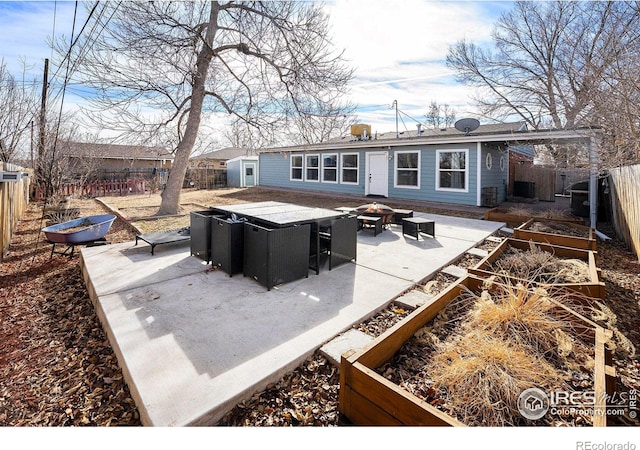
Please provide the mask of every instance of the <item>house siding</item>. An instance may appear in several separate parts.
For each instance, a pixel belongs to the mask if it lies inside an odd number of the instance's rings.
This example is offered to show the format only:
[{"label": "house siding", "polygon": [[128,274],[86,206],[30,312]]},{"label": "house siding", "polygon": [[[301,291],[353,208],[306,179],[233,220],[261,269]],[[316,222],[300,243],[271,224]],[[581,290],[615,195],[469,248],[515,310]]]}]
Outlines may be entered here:
[{"label": "house siding", "polygon": [[242,165],[240,160],[229,160],[226,165],[227,175],[227,186],[232,187],[241,187],[241,167]]},{"label": "house siding", "polygon": [[[508,164],[509,158],[507,152],[501,152],[499,148],[485,143],[482,150],[481,173],[482,187],[498,187],[497,201],[501,202],[506,200],[507,196],[508,168]],[[492,162],[491,169],[487,168],[486,162],[487,154],[491,154]],[[500,166],[500,158],[503,158],[503,170]]]},{"label": "house siding", "polygon": [[312,154],[333,153],[337,153],[339,158],[341,153],[359,153],[358,177],[359,181],[358,184],[332,183],[319,181],[317,182],[290,180],[290,157],[288,154],[286,160],[283,154],[275,153],[264,153],[259,155],[259,183],[260,185],[303,190],[321,190],[326,192],[339,193],[344,193],[356,195],[364,195],[364,152],[346,151],[342,152],[330,151],[326,152],[315,152]]},{"label": "house siding", "polygon": [[[367,177],[366,172],[366,158],[368,152],[378,152],[385,151],[392,157],[388,164],[388,198],[431,201],[436,202],[472,205],[476,205],[477,199],[477,162],[476,143],[471,144],[447,144],[415,146],[401,146],[390,149],[373,148],[369,150],[346,150],[314,151],[307,154],[338,154],[339,161],[342,153],[357,153],[359,157],[358,169],[359,175],[358,184],[354,184],[302,181],[290,179],[290,155],[281,153],[263,153],[259,155],[260,172],[259,177],[259,183],[264,186],[269,186],[299,190],[321,191],[333,193],[343,193],[355,195],[366,195],[365,181]],[[436,150],[462,150],[467,151],[467,173],[466,182],[467,188],[465,192],[457,192],[436,190]],[[419,189],[408,187],[400,187],[394,186],[395,168],[394,162],[398,152],[406,152],[420,151],[420,158]],[[297,152],[292,154],[306,154],[303,152]]]}]

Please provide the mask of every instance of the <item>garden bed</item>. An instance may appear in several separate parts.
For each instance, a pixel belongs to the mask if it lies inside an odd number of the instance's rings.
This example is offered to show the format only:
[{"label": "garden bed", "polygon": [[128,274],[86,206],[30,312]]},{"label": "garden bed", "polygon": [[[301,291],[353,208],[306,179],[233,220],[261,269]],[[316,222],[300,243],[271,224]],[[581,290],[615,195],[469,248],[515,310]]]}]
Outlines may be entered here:
[{"label": "garden bed", "polygon": [[508,226],[513,228],[518,227],[532,218],[549,219],[559,222],[570,223],[584,225],[584,219],[576,218],[561,213],[549,211],[538,211],[528,210],[521,208],[516,209],[494,208],[485,212],[484,216],[484,220],[506,223]]},{"label": "garden bed", "polygon": [[530,280],[538,284],[547,286],[564,287],[575,290],[589,297],[605,299],[605,286],[600,277],[600,271],[596,264],[596,252],[588,250],[542,243],[538,243],[517,239],[506,239],[477,265],[467,270],[471,274],[485,278],[495,275],[526,281]]},{"label": "garden bed", "polygon": [[[483,280],[469,275],[454,284],[379,337],[362,351],[342,356],[340,378],[340,410],[352,423],[364,425],[422,425],[447,426],[484,425],[484,423],[466,423],[470,417],[482,417],[480,413],[500,409],[508,410],[502,425],[583,425],[606,426],[606,415],[600,414],[590,417],[548,417],[546,421],[534,421],[517,415],[517,407],[514,403],[524,387],[537,387],[553,390],[567,382],[575,388],[595,392],[594,410],[605,411],[606,393],[612,394],[614,370],[607,365],[610,357],[605,346],[611,333],[552,299],[545,297],[537,304],[570,327],[564,328],[550,323],[562,332],[556,334],[556,341],[550,340],[545,343],[553,348],[548,353],[527,359],[533,348],[505,335],[503,339],[504,351],[496,351],[495,331],[463,323],[463,319],[482,302],[490,302],[482,292]],[[496,355],[491,356],[491,363],[474,369],[474,377],[462,373],[461,382],[455,378],[461,373],[451,370],[453,377],[438,385],[428,382],[421,389],[411,385],[414,375],[407,367],[421,372],[416,379],[429,379],[437,369],[430,368],[429,362],[438,360],[437,352],[445,352],[446,369],[482,359],[477,353],[479,347],[489,347],[491,352],[500,353],[505,365],[496,373],[502,374],[502,369],[533,372],[533,378],[515,385],[515,397],[497,399],[492,395],[505,393],[506,383],[487,383],[483,378],[495,364]],[[427,342],[421,356],[402,368],[396,366],[411,359],[408,350],[417,338]],[[456,390],[470,378],[479,378],[480,382],[486,384],[462,391],[461,397],[456,400]],[[442,341],[425,339],[439,325]],[[473,402],[487,398],[489,403],[469,406],[465,400],[468,395]],[[475,293],[476,305],[460,301],[471,293]],[[561,362],[568,367],[549,367],[554,359]],[[475,345],[474,336],[483,334],[482,345]],[[558,370],[564,380],[557,380],[551,369]],[[537,335],[543,339],[548,334],[541,330]],[[427,363],[425,367],[415,364],[415,360]],[[527,332],[517,335],[528,338]],[[515,361],[525,364],[521,368]],[[453,305],[454,311],[446,311]]]},{"label": "garden bed", "polygon": [[536,242],[542,242],[550,244],[589,250],[597,251],[597,244],[593,228],[588,227],[583,225],[559,221],[534,219],[530,219],[515,229],[514,230],[514,239],[529,240]]}]

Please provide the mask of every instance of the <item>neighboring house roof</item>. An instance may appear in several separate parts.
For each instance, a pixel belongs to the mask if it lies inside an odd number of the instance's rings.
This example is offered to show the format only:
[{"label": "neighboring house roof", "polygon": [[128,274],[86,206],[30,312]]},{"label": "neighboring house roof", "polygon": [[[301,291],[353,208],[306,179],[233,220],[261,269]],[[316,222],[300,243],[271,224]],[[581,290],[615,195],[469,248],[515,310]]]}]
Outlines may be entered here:
[{"label": "neighboring house roof", "polygon": [[198,161],[199,160],[222,160],[226,161],[240,156],[246,156],[248,151],[248,150],[244,148],[229,147],[221,149],[201,154],[190,158],[192,160]]},{"label": "neighboring house roof", "polygon": [[138,160],[173,160],[174,156],[168,151],[161,147],[154,147],[131,145],[102,144],[90,143],[71,142],[62,146],[59,153],[64,156],[82,158],[115,159]]},{"label": "neighboring house roof", "polygon": [[479,128],[470,133],[466,134],[452,127],[443,130],[425,129],[418,135],[417,129],[413,131],[405,131],[397,137],[395,132],[375,134],[369,139],[359,140],[354,136],[333,139],[327,142],[318,144],[302,145],[264,149],[259,153],[278,152],[309,151],[376,148],[387,149],[392,147],[412,145],[447,144],[478,142],[506,142],[511,146],[524,144],[529,145],[543,143],[552,140],[557,143],[580,140],[588,140],[592,129],[578,130],[529,130],[523,122],[514,122],[512,123],[480,125]]}]

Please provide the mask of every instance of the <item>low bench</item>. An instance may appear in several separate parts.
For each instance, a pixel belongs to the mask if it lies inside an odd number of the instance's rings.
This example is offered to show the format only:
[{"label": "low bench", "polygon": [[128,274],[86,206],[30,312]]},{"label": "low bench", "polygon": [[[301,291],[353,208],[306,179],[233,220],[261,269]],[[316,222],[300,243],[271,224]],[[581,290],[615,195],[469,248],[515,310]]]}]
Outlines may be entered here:
[{"label": "low bench", "polygon": [[357,215],[358,226],[358,230],[362,230],[365,226],[374,228],[374,236],[382,232],[382,217],[377,216]]},{"label": "low bench", "polygon": [[154,250],[156,245],[166,244],[184,241],[189,241],[191,237],[189,228],[182,228],[180,229],[136,235],[135,240],[135,245],[137,245],[139,239],[147,243],[151,246],[151,255],[154,255]]},{"label": "low bench", "polygon": [[402,228],[403,236],[407,234],[416,238],[416,240],[419,240],[420,233],[428,234],[435,238],[435,221],[422,218],[418,217],[410,217],[402,219]]},{"label": "low bench", "polygon": [[392,223],[397,225],[401,225],[402,223],[402,219],[406,218],[410,218],[413,217],[414,212],[413,210],[403,209],[394,209],[394,214],[392,218]]}]

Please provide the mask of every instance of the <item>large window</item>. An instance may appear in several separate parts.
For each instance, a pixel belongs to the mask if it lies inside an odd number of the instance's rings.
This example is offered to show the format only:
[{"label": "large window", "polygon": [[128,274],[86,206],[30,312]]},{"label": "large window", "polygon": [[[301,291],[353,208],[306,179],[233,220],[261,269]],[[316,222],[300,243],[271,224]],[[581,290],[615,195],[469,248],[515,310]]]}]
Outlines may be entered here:
[{"label": "large window", "polygon": [[290,174],[291,180],[303,180],[303,159],[302,155],[291,155],[290,160]]},{"label": "large window", "polygon": [[467,191],[467,180],[468,168],[467,164],[468,150],[437,150],[437,157],[436,189],[440,190],[461,191]]},{"label": "large window", "polygon": [[337,183],[338,179],[338,159],[337,154],[322,154],[322,182]]},{"label": "large window", "polygon": [[397,151],[394,158],[395,162],[395,187],[414,188],[420,188],[420,151]]},{"label": "large window", "polygon": [[357,153],[351,154],[347,153],[343,153],[341,156],[341,182],[345,184],[358,184],[359,180],[358,176],[359,170],[359,156]]},{"label": "large window", "polygon": [[319,181],[319,155],[306,155],[306,181]]}]

